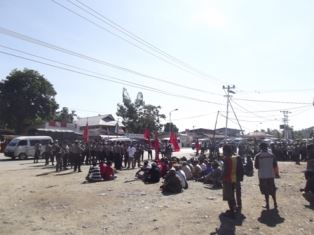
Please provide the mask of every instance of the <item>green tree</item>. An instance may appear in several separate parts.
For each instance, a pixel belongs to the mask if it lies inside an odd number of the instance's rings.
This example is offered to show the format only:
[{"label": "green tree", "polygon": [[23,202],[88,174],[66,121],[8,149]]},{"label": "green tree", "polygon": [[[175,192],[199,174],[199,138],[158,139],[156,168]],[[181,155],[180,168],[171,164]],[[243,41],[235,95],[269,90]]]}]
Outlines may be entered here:
[{"label": "green tree", "polygon": [[156,131],[160,131],[162,127],[162,124],[160,124],[161,119],[165,119],[166,116],[164,114],[160,114],[161,107],[148,104],[145,104],[142,93],[140,91],[137,95],[137,97],[133,103],[127,91],[124,87],[123,90],[123,95],[122,93],[123,104],[117,104],[117,116],[122,117],[122,122],[128,132],[137,133],[144,133],[145,129],[147,128],[152,132]]},{"label": "green tree", "polygon": [[72,110],[70,114],[68,107],[67,109],[67,107],[63,107],[61,110],[56,112],[55,119],[57,121],[71,123],[73,122],[75,116],[77,116],[75,112],[75,111]]},{"label": "green tree", "polygon": [[274,130],[269,130],[269,134],[273,135],[275,138],[281,138],[281,134],[280,131],[276,130],[278,129],[272,129]]},{"label": "green tree", "polygon": [[167,133],[171,131],[171,128],[173,132],[177,133],[179,130],[175,124],[171,123],[166,123],[164,126],[164,132],[166,132]]},{"label": "green tree", "polygon": [[35,124],[48,120],[53,117],[58,106],[55,100],[56,91],[54,89],[51,83],[44,78],[44,76],[33,70],[25,69],[23,71],[15,69],[4,79],[0,81],[0,124],[5,128],[10,128],[15,130],[17,134],[24,133],[27,129],[29,127]]}]

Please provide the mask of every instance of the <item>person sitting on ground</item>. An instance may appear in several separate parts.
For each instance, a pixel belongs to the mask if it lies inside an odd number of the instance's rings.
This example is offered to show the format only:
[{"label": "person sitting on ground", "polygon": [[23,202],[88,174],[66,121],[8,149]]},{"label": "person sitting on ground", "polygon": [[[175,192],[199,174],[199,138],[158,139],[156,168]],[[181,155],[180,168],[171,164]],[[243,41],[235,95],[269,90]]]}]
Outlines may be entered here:
[{"label": "person sitting on ground", "polygon": [[114,174],[114,169],[112,167],[112,162],[110,161],[105,165],[104,166],[103,171],[101,176],[102,176],[105,181],[114,180],[116,178]]},{"label": "person sitting on ground", "polygon": [[306,183],[305,188],[299,190],[302,192],[304,192],[303,195],[304,198],[310,203],[310,207],[314,208],[314,172],[311,170],[306,170],[304,174],[305,175]]},{"label": "person sitting on ground", "polygon": [[200,165],[197,160],[194,160],[192,163],[193,166],[192,171],[193,177],[195,180],[199,179],[202,175],[202,169]]},{"label": "person sitting on ground", "polygon": [[102,177],[103,177],[105,170],[106,165],[103,161],[102,159],[99,163],[100,172]]},{"label": "person sitting on ground", "polygon": [[182,166],[181,170],[183,170],[183,172],[184,172],[186,176],[186,180],[190,180],[194,178],[193,177],[191,169],[185,160],[182,164]]},{"label": "person sitting on ground", "polygon": [[147,175],[149,171],[151,168],[151,166],[150,166],[148,161],[146,159],[144,162],[144,165],[136,172],[135,177],[141,180],[145,180],[143,179],[147,178]]},{"label": "person sitting on ground", "polygon": [[181,168],[181,165],[177,164],[175,164],[174,167],[176,171],[176,174],[179,178],[181,182],[182,187],[183,189],[187,189],[188,188],[188,184],[186,178],[186,176],[184,172]]},{"label": "person sitting on ground", "polygon": [[164,178],[167,173],[169,168],[168,161],[167,159],[163,158],[161,158],[160,161],[159,166],[161,177],[163,177]]},{"label": "person sitting on ground", "polygon": [[214,189],[222,188],[222,171],[220,167],[219,168],[219,163],[216,161],[214,161],[212,165],[212,171],[204,177],[204,183],[208,183],[212,184]]},{"label": "person sitting on ground", "polygon": [[98,182],[103,180],[103,178],[101,176],[99,165],[98,167],[96,162],[95,160],[89,170],[87,177],[86,175],[86,180],[91,183],[94,182]]},{"label": "person sitting on ground", "polygon": [[161,177],[160,172],[160,170],[156,162],[152,162],[151,166],[152,167],[148,169],[146,176],[144,179],[144,182],[147,183],[157,183],[159,182]]},{"label": "person sitting on ground", "polygon": [[165,177],[165,179],[161,187],[160,187],[163,193],[168,193],[172,194],[181,193],[182,191],[182,186],[181,182],[179,178],[176,174],[175,168],[171,168]]},{"label": "person sitting on ground", "polygon": [[204,163],[206,166],[205,170],[203,170],[202,174],[205,176],[209,174],[213,171],[212,164],[207,160],[205,160]]}]

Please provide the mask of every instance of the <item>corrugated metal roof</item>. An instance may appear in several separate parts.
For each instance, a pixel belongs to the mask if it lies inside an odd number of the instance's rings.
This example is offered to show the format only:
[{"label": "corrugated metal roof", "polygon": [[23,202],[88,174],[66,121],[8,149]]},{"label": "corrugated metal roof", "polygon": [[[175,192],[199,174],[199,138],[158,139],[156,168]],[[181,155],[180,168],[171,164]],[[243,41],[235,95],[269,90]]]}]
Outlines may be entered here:
[{"label": "corrugated metal roof", "polygon": [[[77,119],[76,124],[79,126],[84,126],[88,123],[89,126],[108,125],[108,126],[111,125],[113,126],[116,125],[116,122],[114,118],[111,114],[107,114],[105,115],[101,115],[89,117],[86,117]],[[113,121],[115,123],[112,125]]]}]

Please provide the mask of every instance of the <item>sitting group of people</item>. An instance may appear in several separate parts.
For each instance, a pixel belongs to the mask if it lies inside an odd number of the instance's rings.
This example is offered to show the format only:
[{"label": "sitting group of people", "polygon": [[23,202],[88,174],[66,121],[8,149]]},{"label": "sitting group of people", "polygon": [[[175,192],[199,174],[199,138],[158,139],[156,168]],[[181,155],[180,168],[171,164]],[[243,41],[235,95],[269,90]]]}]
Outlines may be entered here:
[{"label": "sitting group of people", "polygon": [[157,164],[156,162],[149,163],[146,159],[146,161],[144,161],[144,165],[136,172],[135,177],[137,177],[139,179],[143,180],[144,183],[157,183],[160,181],[161,175],[160,169]]},{"label": "sitting group of people", "polygon": [[112,167],[112,162],[110,161],[105,164],[102,160],[97,166],[97,162],[95,160],[92,164],[86,177],[87,182],[91,182],[89,183],[95,182],[106,181],[115,179],[114,170]]}]

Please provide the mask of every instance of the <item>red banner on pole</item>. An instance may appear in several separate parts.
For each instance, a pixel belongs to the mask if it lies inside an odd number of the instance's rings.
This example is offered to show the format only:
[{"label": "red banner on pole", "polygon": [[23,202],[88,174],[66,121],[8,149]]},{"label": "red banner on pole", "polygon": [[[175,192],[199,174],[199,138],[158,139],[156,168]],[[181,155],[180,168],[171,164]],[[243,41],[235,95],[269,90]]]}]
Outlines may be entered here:
[{"label": "red banner on pole", "polygon": [[171,132],[170,138],[170,142],[173,146],[173,151],[176,152],[180,151],[180,147],[178,143],[177,138],[174,132]]},{"label": "red banner on pole", "polygon": [[88,124],[87,122],[83,132],[83,139],[84,143],[88,143],[89,141],[89,133]]}]

